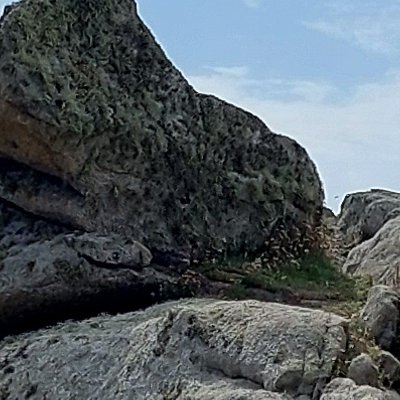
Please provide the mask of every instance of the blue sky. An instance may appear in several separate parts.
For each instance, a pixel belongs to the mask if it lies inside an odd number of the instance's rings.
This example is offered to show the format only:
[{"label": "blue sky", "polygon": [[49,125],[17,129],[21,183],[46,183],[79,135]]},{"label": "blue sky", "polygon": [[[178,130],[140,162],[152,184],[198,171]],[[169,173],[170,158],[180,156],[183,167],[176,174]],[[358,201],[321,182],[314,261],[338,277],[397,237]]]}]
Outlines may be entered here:
[{"label": "blue sky", "polygon": [[317,165],[327,193],[327,204],[336,211],[345,193],[377,187],[400,190],[400,59],[400,0],[371,1],[366,0],[138,0],[140,14],[170,57],[197,90],[214,94],[259,115],[273,131],[289,135],[305,146]]}]

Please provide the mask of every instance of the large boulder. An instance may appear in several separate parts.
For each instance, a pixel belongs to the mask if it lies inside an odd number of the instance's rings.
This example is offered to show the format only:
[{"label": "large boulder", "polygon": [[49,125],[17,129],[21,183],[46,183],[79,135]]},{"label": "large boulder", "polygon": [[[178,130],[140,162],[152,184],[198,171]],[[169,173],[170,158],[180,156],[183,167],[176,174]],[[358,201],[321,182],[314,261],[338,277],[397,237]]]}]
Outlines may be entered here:
[{"label": "large boulder", "polygon": [[381,351],[379,359],[380,363],[380,368],[382,371],[382,376],[384,383],[390,387],[394,387],[399,388],[400,378],[400,362],[394,355],[387,351]]},{"label": "large boulder", "polygon": [[350,379],[338,378],[331,381],[325,390],[321,400],[400,400],[400,396],[396,392],[392,391],[379,390],[379,389],[364,385],[362,386],[357,386],[355,382]]},{"label": "large boulder", "polygon": [[358,385],[364,385],[376,387],[378,386],[379,378],[379,372],[378,368],[373,361],[371,357],[367,354],[363,353],[353,359],[350,364],[348,370],[347,377],[351,379]]},{"label": "large boulder", "polygon": [[323,195],[316,169],[305,150],[291,139],[273,133],[255,116],[214,97],[198,94],[170,62],[138,15],[135,2],[131,0],[57,0],[51,1],[23,0],[8,8],[0,23],[0,197],[29,211],[89,231],[129,235],[153,251],[181,253],[197,257],[210,253],[258,252],[280,230],[288,233],[291,238],[306,225],[319,225]]},{"label": "large boulder", "polygon": [[400,293],[395,289],[382,285],[378,285],[371,288],[368,294],[367,302],[361,312],[360,317],[363,323],[371,335],[376,341],[378,345],[387,350],[391,349],[395,344],[398,336],[400,320]]},{"label": "large boulder", "polygon": [[346,196],[341,206],[341,211],[337,223],[343,242],[349,247],[353,247],[366,240],[372,238],[385,223],[396,216],[400,216],[400,193],[378,189],[373,189],[369,191],[353,193]]},{"label": "large boulder", "polygon": [[363,242],[351,250],[348,255],[343,267],[343,272],[356,276],[370,276],[374,283],[392,286],[398,286],[400,282],[400,217],[390,219],[390,220],[384,224],[372,238]]},{"label": "large boulder", "polygon": [[92,399],[127,399],[226,400],[241,399],[258,400],[289,399],[293,396],[311,396],[317,383],[331,375],[336,361],[346,347],[346,320],[331,313],[256,301],[232,302],[209,300],[187,300],[155,306],[142,312],[113,316],[103,316],[80,322],[68,322],[48,329],[7,338],[0,343],[0,393],[7,393],[9,399]]}]

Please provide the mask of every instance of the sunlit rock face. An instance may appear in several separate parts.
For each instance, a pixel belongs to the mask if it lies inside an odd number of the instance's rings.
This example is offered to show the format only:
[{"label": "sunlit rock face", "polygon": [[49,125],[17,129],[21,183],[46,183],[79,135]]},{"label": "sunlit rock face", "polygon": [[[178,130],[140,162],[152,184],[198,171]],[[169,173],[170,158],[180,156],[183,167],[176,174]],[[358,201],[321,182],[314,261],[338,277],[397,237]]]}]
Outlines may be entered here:
[{"label": "sunlit rock face", "polygon": [[256,301],[234,302],[200,299],[171,302],[149,308],[141,312],[94,318],[77,323],[71,321],[43,330],[9,338],[0,343],[0,357],[2,364],[0,371],[0,387],[11,398],[21,399],[33,389],[32,399],[126,399],[145,400],[149,399],[238,400],[288,400],[304,396],[310,399],[319,380],[330,376],[338,359],[345,349],[347,321],[331,313]]},{"label": "sunlit rock face", "polygon": [[291,235],[294,228],[302,230],[305,224],[318,226],[322,209],[323,193],[315,167],[304,149],[291,139],[273,133],[255,116],[216,98],[197,93],[168,59],[138,15],[135,2],[130,0],[25,0],[7,9],[0,23],[0,197],[29,211],[90,232],[127,234],[153,251],[203,257],[207,254],[234,254],[245,251],[250,253],[262,250],[278,229]]}]

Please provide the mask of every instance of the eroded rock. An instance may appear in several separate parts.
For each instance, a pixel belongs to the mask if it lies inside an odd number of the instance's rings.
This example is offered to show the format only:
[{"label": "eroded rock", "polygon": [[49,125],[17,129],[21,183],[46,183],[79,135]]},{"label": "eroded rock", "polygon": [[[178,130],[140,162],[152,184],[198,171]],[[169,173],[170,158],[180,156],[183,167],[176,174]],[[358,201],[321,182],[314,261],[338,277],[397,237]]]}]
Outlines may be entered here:
[{"label": "eroded rock", "polygon": [[160,301],[187,295],[181,283],[182,274],[172,268],[160,268],[155,265],[149,265],[151,254],[143,245],[114,234],[106,237],[92,233],[71,232],[67,229],[33,217],[0,203],[0,338],[8,333],[35,328],[69,318],[83,318],[105,311],[114,312],[130,311]]},{"label": "eroded rock", "polygon": [[104,316],[77,323],[69,322],[44,330],[6,339],[0,345],[0,385],[13,398],[21,398],[34,386],[33,399],[51,398],[55,400],[77,398],[150,399],[188,399],[290,399],[289,395],[312,395],[315,384],[322,377],[330,376],[335,361],[346,346],[345,320],[330,313],[255,301],[233,302],[210,300],[191,300],[159,305],[141,312],[115,316]]},{"label": "eroded rock", "polygon": [[399,305],[400,307],[400,296],[397,290],[381,285],[377,285],[370,289],[368,296],[367,302],[362,311],[360,317],[372,336],[381,347],[385,349],[390,349],[393,345],[397,337],[400,318]]},{"label": "eroded rock", "polygon": [[58,0],[50,2],[24,0],[15,4],[2,19],[0,25],[0,148],[0,197],[38,215],[57,220],[83,230],[108,234],[112,232],[132,238],[154,251],[179,252],[195,257],[204,257],[208,253],[220,254],[259,251],[278,229],[292,236],[300,230],[300,237],[305,224],[318,225],[321,217],[323,193],[316,169],[304,149],[291,139],[273,133],[256,117],[216,98],[196,93],[167,58],[137,14],[135,2],[131,0]]},{"label": "eroded rock", "polygon": [[396,386],[398,389],[400,382],[400,362],[394,355],[387,351],[381,351],[380,358],[380,367],[383,372],[383,377],[385,384],[391,387]]},{"label": "eroded rock", "polygon": [[378,368],[374,363],[372,359],[369,355],[365,354],[361,354],[353,359],[350,364],[348,371],[348,378],[352,379],[357,385],[364,385],[376,387],[378,386],[379,373]]},{"label": "eroded rock", "polygon": [[74,249],[79,255],[87,258],[95,263],[112,266],[113,265],[138,268],[142,268],[149,265],[152,259],[152,255],[150,251],[141,244],[120,235],[110,234],[107,236],[90,233],[85,233],[81,234],[72,234],[66,235],[64,239],[68,246]]},{"label": "eroded rock", "polygon": [[355,382],[350,379],[338,378],[330,382],[320,400],[400,400],[400,396],[395,392],[382,390],[368,386],[357,386]]},{"label": "eroded rock", "polygon": [[400,283],[400,216],[390,220],[380,228],[378,232],[370,239],[353,248],[348,255],[343,267],[343,272],[356,276],[370,276],[375,284],[379,284],[393,286],[398,286]]},{"label": "eroded rock", "polygon": [[387,221],[400,215],[400,193],[377,189],[369,190],[371,191],[348,194],[343,201],[338,221],[338,226],[344,243],[349,247],[353,247],[364,241],[372,238]]}]

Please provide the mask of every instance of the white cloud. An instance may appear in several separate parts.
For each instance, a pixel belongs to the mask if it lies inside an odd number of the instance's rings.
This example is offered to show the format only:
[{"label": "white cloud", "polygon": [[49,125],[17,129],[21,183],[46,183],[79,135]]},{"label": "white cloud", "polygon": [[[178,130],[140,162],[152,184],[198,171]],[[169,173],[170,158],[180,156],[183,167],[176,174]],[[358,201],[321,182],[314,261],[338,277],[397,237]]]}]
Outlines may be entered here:
[{"label": "white cloud", "polygon": [[241,91],[252,97],[265,97],[265,94],[274,99],[299,100],[307,99],[310,102],[319,102],[335,95],[337,90],[331,85],[324,81],[291,80],[275,79],[256,79],[250,76],[250,72],[248,66],[234,66],[232,67],[204,67],[205,73],[191,76],[192,82],[206,91],[220,91],[228,96]]},{"label": "white cloud", "polygon": [[357,1],[350,3],[339,0],[328,4],[329,14],[327,17],[303,23],[309,28],[330,36],[347,41],[365,50],[379,53],[387,55],[397,55],[400,51],[400,26],[398,22],[400,18],[400,2],[397,0],[387,0],[383,3],[379,2]]},{"label": "white cloud", "polygon": [[242,1],[246,4],[245,5],[251,8],[255,8],[259,7],[259,6],[261,2],[261,0],[244,0]]},{"label": "white cloud", "polygon": [[[340,91],[325,82],[319,82],[251,79],[248,74],[234,76],[223,68],[212,70],[206,69],[204,74],[187,77],[196,89],[202,92],[213,94],[248,110],[262,118],[273,131],[286,133],[305,146],[317,164],[328,193],[328,204],[336,210],[344,194],[354,191],[378,187],[400,190],[399,168],[400,160],[400,74],[392,72],[387,74],[381,82],[374,82],[357,87],[348,99],[339,101],[337,95]],[[240,72],[247,68],[241,67]],[[337,201],[334,196],[340,196]]]}]

